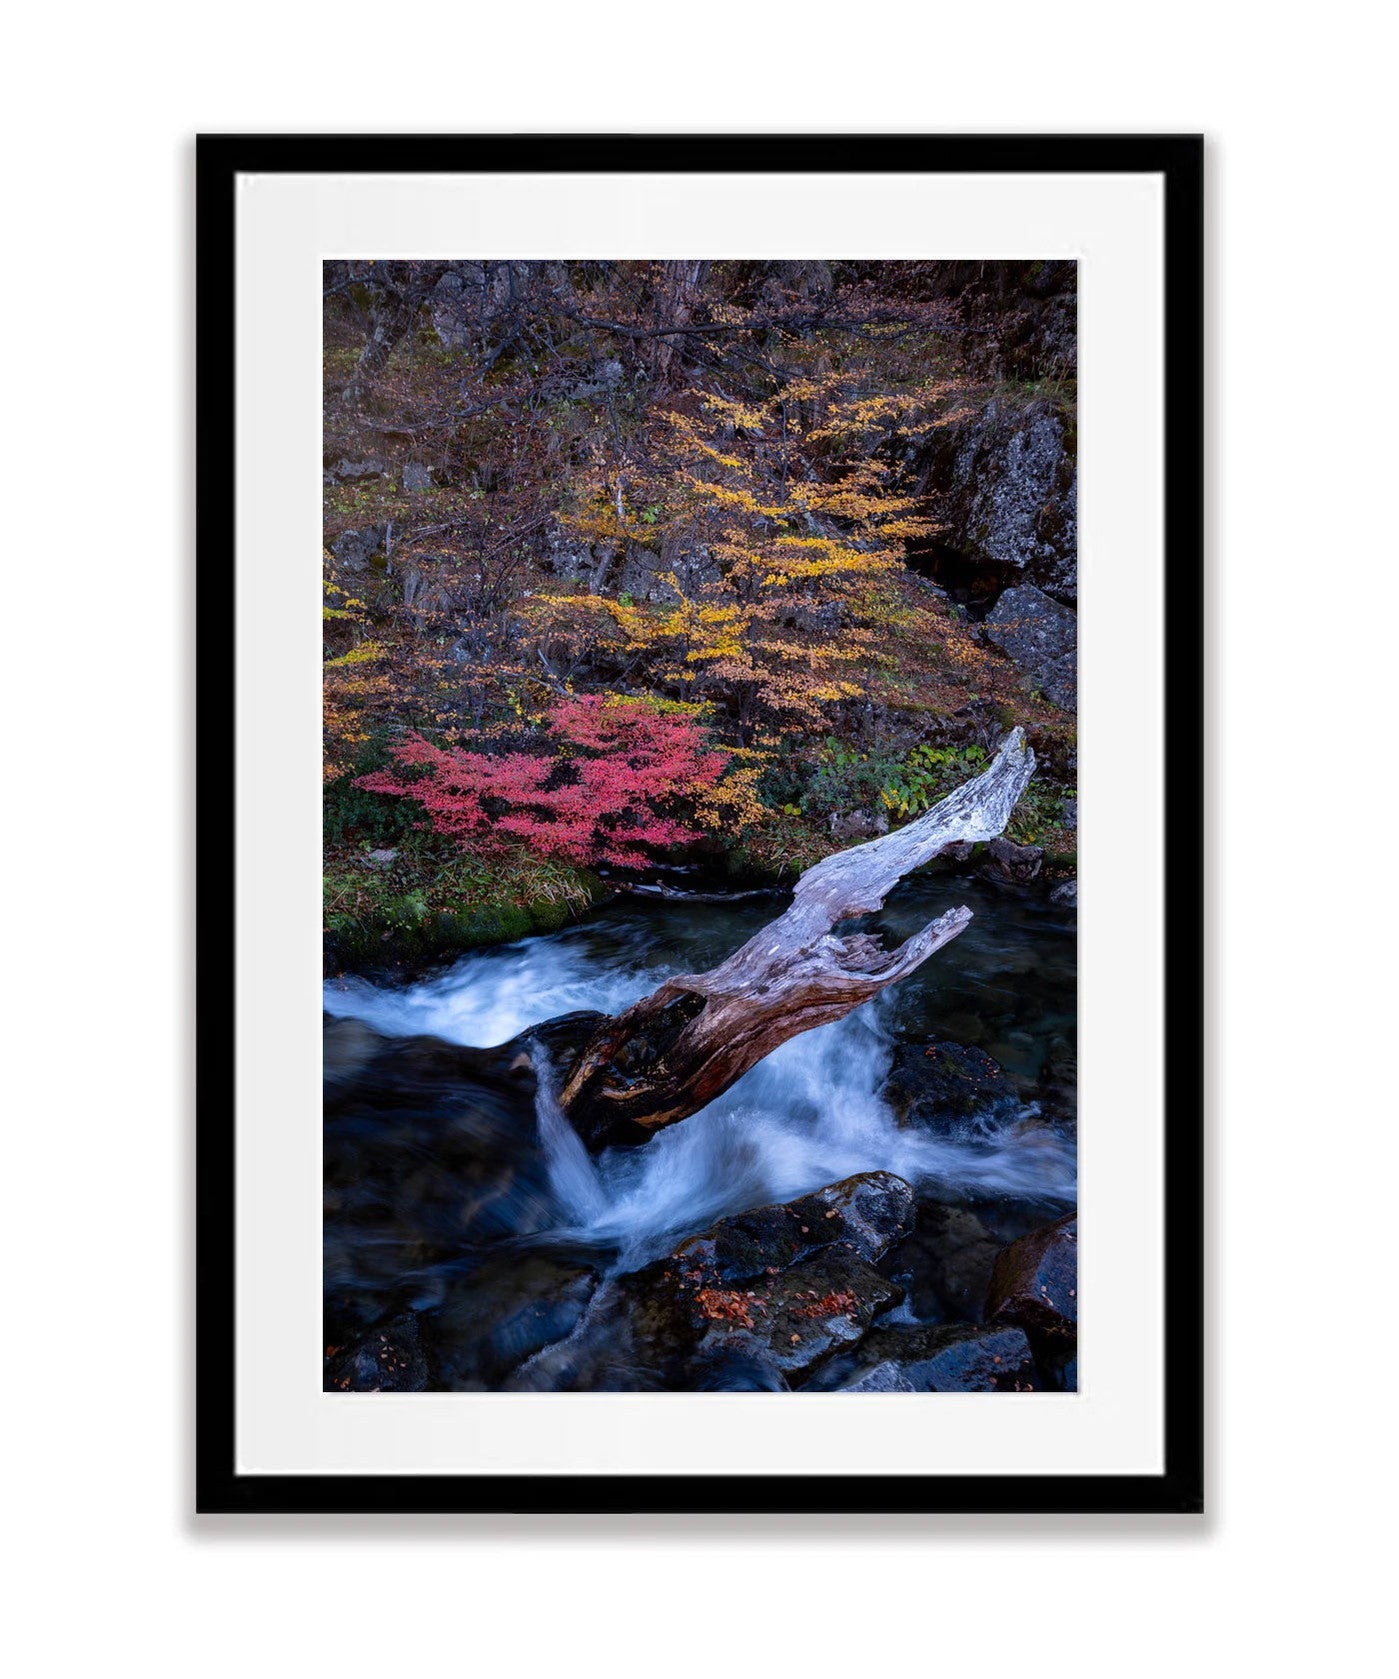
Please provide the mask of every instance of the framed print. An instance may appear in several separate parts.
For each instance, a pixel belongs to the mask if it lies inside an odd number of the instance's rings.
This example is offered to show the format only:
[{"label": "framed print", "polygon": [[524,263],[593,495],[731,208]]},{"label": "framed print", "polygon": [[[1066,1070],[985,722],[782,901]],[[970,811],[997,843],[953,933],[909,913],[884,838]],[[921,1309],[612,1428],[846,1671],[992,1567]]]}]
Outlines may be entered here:
[{"label": "framed print", "polygon": [[197,1501],[207,1511],[1199,1511],[1201,1507],[1201,159],[1198,137],[213,137],[198,150],[199,984]]}]

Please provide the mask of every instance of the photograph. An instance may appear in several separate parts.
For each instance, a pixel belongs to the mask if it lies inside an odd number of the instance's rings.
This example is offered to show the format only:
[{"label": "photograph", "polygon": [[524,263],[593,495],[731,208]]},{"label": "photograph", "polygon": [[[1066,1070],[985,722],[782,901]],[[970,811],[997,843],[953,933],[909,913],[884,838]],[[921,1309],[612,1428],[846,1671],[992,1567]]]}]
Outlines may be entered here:
[{"label": "photograph", "polygon": [[1030,1407],[1078,1390],[1077,262],[1072,259],[390,258],[369,254],[323,261],[323,1384],[326,1394],[1016,1394]]}]

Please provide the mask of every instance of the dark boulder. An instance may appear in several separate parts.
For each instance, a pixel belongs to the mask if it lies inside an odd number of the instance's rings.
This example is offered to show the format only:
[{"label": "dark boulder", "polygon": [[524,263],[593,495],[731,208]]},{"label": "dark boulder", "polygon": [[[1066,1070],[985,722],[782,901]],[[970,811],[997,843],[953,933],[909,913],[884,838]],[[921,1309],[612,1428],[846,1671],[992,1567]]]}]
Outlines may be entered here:
[{"label": "dark boulder", "polygon": [[1049,1365],[1045,1372],[1048,1384],[1054,1391],[1065,1392],[1078,1392],[1078,1364],[1076,1351],[1057,1365]]},{"label": "dark boulder", "polygon": [[789,1378],[812,1367],[836,1349],[856,1343],[880,1313],[900,1303],[904,1295],[899,1287],[842,1245],[828,1249],[767,1279],[752,1279],[754,1287],[722,1287],[692,1268],[674,1277],[678,1301],[703,1356],[712,1357],[717,1349],[736,1350]]},{"label": "dark boulder", "polygon": [[725,1284],[768,1274],[837,1243],[867,1262],[876,1260],[913,1225],[914,1195],[906,1181],[888,1172],[873,1172],[846,1179],[788,1203],[761,1207],[727,1218],[678,1246],[673,1257],[683,1269],[698,1270],[707,1278]]},{"label": "dark boulder", "polygon": [[1044,852],[1040,847],[1033,845],[1019,845],[1002,837],[997,837],[988,844],[982,872],[986,878],[1011,884],[1028,884],[1038,876],[1044,861]]},{"label": "dark boulder", "polygon": [[575,1062],[599,1027],[608,1017],[599,1011],[579,1010],[547,1020],[535,1026],[503,1047],[502,1052],[531,1061],[537,1050],[542,1050],[550,1065],[555,1083],[559,1088],[566,1082]]},{"label": "dark boulder", "polygon": [[[896,1363],[889,1361],[877,1365],[860,1376],[849,1379],[838,1388],[829,1390],[847,1393],[913,1393],[918,1391]],[[817,1384],[812,1383],[812,1391],[819,1391]]]},{"label": "dark boulder", "polygon": [[340,1349],[327,1349],[325,1391],[368,1392],[419,1392],[429,1387],[429,1368],[421,1341],[419,1323],[415,1314],[407,1312],[372,1330],[347,1351]]},{"label": "dark boulder", "polygon": [[879,1268],[904,1289],[912,1316],[922,1322],[950,1321],[980,1323],[992,1272],[1002,1246],[974,1211],[966,1207],[926,1202],[919,1205],[915,1230],[884,1258]]},{"label": "dark boulder", "polygon": [[1020,584],[1005,591],[985,620],[986,637],[1003,650],[1049,700],[1066,710],[1075,711],[1077,702],[1077,630],[1075,613],[1032,585]]},{"label": "dark boulder", "polygon": [[1017,406],[997,399],[972,418],[937,433],[922,466],[922,488],[937,495],[940,539],[968,564],[992,576],[1025,578],[1067,601],[1075,599],[1077,579],[1077,478],[1071,429],[1061,409],[1046,400]]},{"label": "dark boulder", "polygon": [[937,1039],[926,1044],[901,1044],[896,1050],[884,1097],[899,1124],[951,1135],[960,1134],[978,1122],[1002,1120],[1013,1116],[1021,1105],[1015,1085],[1000,1065],[982,1050]]},{"label": "dark boulder", "polygon": [[633,1273],[611,1279],[599,1289],[573,1334],[528,1361],[505,1385],[511,1389],[538,1391],[624,1391],[651,1388],[684,1391],[722,1387],[729,1381],[745,1392],[793,1387],[830,1354],[856,1344],[877,1317],[903,1300],[902,1288],[875,1269],[872,1261],[882,1256],[912,1220],[913,1196],[908,1184],[888,1173],[870,1173],[835,1184],[786,1204],[758,1208],[723,1221],[680,1244],[669,1257]]},{"label": "dark boulder", "polygon": [[1019,1392],[1035,1391],[1041,1384],[1027,1335],[1015,1327],[954,1324],[926,1326],[898,1324],[880,1327],[865,1337],[854,1355],[834,1360],[809,1383],[810,1391]]},{"label": "dark boulder", "polygon": [[1075,1042],[1063,1035],[1056,1035],[1052,1041],[1040,1070],[1038,1091],[1042,1109],[1046,1117],[1062,1129],[1072,1131],[1076,1128],[1077,1112],[1077,1055]]},{"label": "dark boulder", "polygon": [[377,1321],[405,1275],[460,1258],[464,1249],[544,1230],[554,1222],[554,1202],[538,1141],[534,1067],[519,1042],[488,1050],[466,1048],[429,1036],[385,1038],[357,1021],[331,1019],[325,1027],[326,1069],[323,1110],[324,1263],[328,1311],[350,1324]]},{"label": "dark boulder", "polygon": [[476,1268],[441,1280],[442,1303],[423,1317],[424,1333],[431,1339],[442,1388],[455,1391],[487,1389],[545,1347],[566,1337],[577,1327],[599,1283],[599,1272],[590,1262],[541,1249],[521,1250],[510,1246],[487,1256]]},{"label": "dark boulder", "polygon": [[1076,1347],[1077,1231],[1076,1213],[1036,1230],[1005,1248],[996,1260],[987,1294],[986,1319],[1024,1329],[1043,1356],[1066,1355]]}]

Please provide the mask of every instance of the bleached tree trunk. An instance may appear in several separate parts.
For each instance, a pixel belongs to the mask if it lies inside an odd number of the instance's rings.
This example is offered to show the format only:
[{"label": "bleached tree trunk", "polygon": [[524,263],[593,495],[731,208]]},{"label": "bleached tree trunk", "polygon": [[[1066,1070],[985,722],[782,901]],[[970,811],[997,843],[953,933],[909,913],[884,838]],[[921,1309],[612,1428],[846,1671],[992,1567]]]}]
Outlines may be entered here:
[{"label": "bleached tree trunk", "polygon": [[781,1043],[804,1031],[839,1019],[889,984],[903,978],[962,931],[972,918],[969,908],[952,908],[892,951],[874,934],[856,931],[837,937],[836,925],[877,911],[898,881],[952,844],[990,840],[1002,832],[1034,770],[1035,757],[1017,727],[985,770],[908,826],[829,857],[800,877],[789,908],[718,966],[704,973],[677,976],[597,1029],[574,1065],[559,1100],[574,1125],[591,1148],[642,1141],[655,1131],[697,1112]]}]

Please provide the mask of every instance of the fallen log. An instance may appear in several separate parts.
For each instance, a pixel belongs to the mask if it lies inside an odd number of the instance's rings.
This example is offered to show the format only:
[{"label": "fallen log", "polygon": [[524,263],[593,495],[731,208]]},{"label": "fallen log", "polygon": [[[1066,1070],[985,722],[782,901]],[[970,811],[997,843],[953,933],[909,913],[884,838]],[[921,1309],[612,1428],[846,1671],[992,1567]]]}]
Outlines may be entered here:
[{"label": "fallen log", "polygon": [[705,1106],[784,1040],[842,1017],[889,984],[905,977],[967,926],[972,914],[965,906],[949,910],[891,951],[873,934],[857,931],[836,935],[836,925],[876,912],[901,878],[953,844],[991,840],[1002,832],[1034,770],[1035,756],[1016,727],[986,770],[904,828],[829,856],[800,877],[788,908],[718,966],[704,973],[674,976],[645,998],[599,1025],[576,1060],[560,1095],[560,1105],[590,1148],[636,1143]]}]

